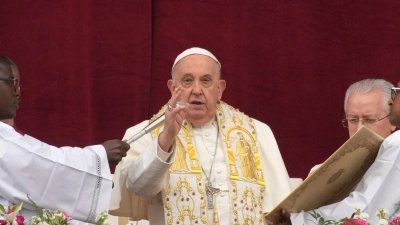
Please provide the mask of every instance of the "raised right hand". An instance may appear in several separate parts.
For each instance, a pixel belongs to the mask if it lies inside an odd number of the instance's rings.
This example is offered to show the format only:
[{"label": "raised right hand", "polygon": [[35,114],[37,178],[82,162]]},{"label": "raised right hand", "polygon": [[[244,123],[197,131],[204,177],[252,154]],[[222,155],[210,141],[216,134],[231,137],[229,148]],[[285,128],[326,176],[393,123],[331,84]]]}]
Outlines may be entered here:
[{"label": "raised right hand", "polygon": [[160,134],[158,140],[159,145],[164,151],[168,151],[172,145],[175,139],[181,128],[182,123],[186,116],[186,105],[181,106],[177,105],[178,100],[183,88],[179,87],[175,89],[173,94],[168,105],[172,107],[167,107],[165,114],[165,124],[163,130]]}]

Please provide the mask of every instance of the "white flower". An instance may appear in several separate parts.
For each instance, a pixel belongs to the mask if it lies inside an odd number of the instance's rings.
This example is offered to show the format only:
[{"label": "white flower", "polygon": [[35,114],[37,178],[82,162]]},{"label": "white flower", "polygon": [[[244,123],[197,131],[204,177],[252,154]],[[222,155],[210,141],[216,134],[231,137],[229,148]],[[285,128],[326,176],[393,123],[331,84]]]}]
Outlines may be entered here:
[{"label": "white flower", "polygon": [[383,208],[381,208],[377,211],[376,215],[378,218],[383,219],[387,219],[389,214],[388,210]]},{"label": "white flower", "polygon": [[97,216],[95,220],[96,224],[99,225],[110,225],[110,224],[107,220],[109,215],[108,214],[107,212],[103,211],[104,212],[100,212]]},{"label": "white flower", "polygon": [[363,212],[361,214],[360,212],[359,218],[364,220],[368,220],[369,216],[367,213]]},{"label": "white flower", "polygon": [[41,222],[36,225],[50,225],[45,221]]},{"label": "white flower", "polygon": [[38,216],[33,216],[32,219],[33,220],[35,224],[39,224],[41,222],[41,218]]},{"label": "white flower", "polygon": [[385,219],[380,219],[378,223],[378,225],[388,225],[388,221]]}]

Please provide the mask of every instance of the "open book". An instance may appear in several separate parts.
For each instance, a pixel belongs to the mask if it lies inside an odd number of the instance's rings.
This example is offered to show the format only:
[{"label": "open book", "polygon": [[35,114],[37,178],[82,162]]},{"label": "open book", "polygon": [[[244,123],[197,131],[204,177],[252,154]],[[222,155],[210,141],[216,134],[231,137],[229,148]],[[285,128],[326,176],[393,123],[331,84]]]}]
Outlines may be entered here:
[{"label": "open book", "polygon": [[303,210],[308,211],[319,207],[337,202],[347,197],[361,179],[370,166],[374,161],[381,145],[384,139],[366,127],[363,126],[337,150],[318,168],[313,172],[291,193],[279,204],[270,212],[265,215],[266,220],[274,223],[278,222],[280,215],[280,210],[284,208],[291,213],[297,213]]}]

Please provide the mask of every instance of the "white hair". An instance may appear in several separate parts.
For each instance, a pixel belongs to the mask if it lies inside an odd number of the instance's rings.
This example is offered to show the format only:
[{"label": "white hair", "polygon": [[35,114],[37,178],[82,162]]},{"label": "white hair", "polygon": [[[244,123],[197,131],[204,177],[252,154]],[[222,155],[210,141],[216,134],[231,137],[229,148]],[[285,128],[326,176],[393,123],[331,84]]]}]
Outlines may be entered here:
[{"label": "white hair", "polygon": [[390,107],[388,104],[388,102],[391,96],[391,88],[395,86],[391,83],[385,80],[381,79],[366,79],[359,81],[352,84],[347,90],[345,95],[344,106],[345,113],[347,114],[346,108],[349,95],[353,93],[358,93],[365,94],[375,90],[378,89],[382,90],[384,94],[383,105],[382,104],[383,109],[386,113],[388,115],[390,111]]}]

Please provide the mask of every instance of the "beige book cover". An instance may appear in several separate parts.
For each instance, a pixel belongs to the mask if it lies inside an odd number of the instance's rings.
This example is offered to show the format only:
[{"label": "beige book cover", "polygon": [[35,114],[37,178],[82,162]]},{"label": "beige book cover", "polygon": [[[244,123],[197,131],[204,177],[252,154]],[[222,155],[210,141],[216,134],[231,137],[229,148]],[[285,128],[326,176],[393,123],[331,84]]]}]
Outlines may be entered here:
[{"label": "beige book cover", "polygon": [[291,213],[297,213],[303,210],[308,211],[326,205],[340,201],[346,197],[351,192],[370,166],[374,161],[381,145],[384,139],[366,127],[363,126],[335,152],[318,168],[312,173],[291,193],[278,205],[270,212],[265,215],[266,220],[274,223],[278,222],[280,215],[280,210],[284,208]]}]

